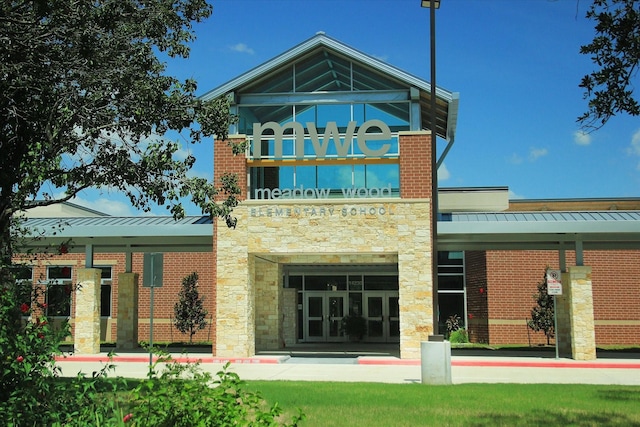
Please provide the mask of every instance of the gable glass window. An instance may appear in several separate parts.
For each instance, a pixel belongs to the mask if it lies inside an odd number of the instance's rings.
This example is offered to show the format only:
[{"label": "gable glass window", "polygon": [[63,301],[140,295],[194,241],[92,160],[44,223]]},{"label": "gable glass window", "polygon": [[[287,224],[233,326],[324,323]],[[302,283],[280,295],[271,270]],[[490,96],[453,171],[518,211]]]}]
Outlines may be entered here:
[{"label": "gable glass window", "polygon": [[69,317],[71,313],[72,281],[72,266],[49,266],[47,269],[47,280],[46,301],[47,305],[46,312],[47,316],[58,317]]}]

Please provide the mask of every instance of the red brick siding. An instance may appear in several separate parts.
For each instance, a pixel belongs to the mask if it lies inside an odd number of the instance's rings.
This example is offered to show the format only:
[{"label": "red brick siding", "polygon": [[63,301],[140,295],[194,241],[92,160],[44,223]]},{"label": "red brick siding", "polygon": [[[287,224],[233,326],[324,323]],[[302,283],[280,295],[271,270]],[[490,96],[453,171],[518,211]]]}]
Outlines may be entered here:
[{"label": "red brick siding", "polygon": [[489,343],[488,316],[487,267],[485,252],[479,251],[468,251],[465,255],[466,286],[467,296],[467,328],[469,335],[470,341],[481,343]]},{"label": "red brick siding", "polygon": [[[535,304],[533,296],[537,291],[537,283],[541,281],[546,267],[559,268],[558,253],[554,251],[487,251],[486,256],[487,263],[486,267],[489,327],[489,343],[494,344],[512,343],[517,344],[538,344],[546,342],[543,333],[532,333],[524,324],[525,319],[530,318],[530,312]],[[597,325],[598,321],[629,321],[636,322],[640,320],[640,251],[586,251],[584,255],[584,265],[592,267],[592,276],[597,345],[622,344],[630,345],[640,343],[640,328],[633,325]],[[481,269],[474,268],[467,262],[467,277],[481,275]],[[566,262],[568,266],[575,265],[575,253],[566,252]],[[494,324],[501,321],[521,322],[517,325]],[[474,292],[468,288],[468,295]],[[472,307],[469,303],[469,311],[472,312]]]},{"label": "red brick siding", "polygon": [[[242,191],[241,195],[239,197],[240,200],[247,200],[247,174],[246,157],[242,154],[238,155],[234,155],[231,148],[228,145],[226,141],[216,140],[214,144],[214,182],[219,185],[221,176],[227,173],[232,173],[238,175],[238,183]],[[244,139],[231,139],[231,143],[240,143],[244,141]]]},{"label": "red brick siding", "polygon": [[[154,342],[188,341],[188,335],[181,334],[171,323],[173,316],[174,305],[177,301],[183,278],[195,271],[199,276],[199,289],[204,298],[205,309],[215,318],[215,266],[213,262],[213,253],[165,253],[163,263],[163,287],[154,289]],[[112,265],[112,304],[111,317],[113,321],[110,333],[114,341],[117,334],[118,290],[118,274],[125,272],[125,255],[118,253],[101,253],[95,255],[94,265],[99,266]],[[139,317],[140,321],[138,331],[139,341],[149,341],[150,289],[144,287],[142,282],[143,268],[143,254],[133,254],[132,271],[140,275],[139,282]],[[59,260],[68,260],[72,270],[72,281],[77,284],[77,270],[85,265],[84,254],[67,254],[54,257],[57,266]],[[214,337],[214,324],[211,328],[207,328],[197,333],[194,337],[194,341],[211,341]],[[34,282],[46,279],[46,265],[35,262],[34,268]],[[72,302],[71,311],[72,317],[71,326],[72,334],[74,330],[73,315],[75,311],[75,294],[72,294]],[[115,265],[105,263],[100,260],[117,261]],[[44,295],[40,301],[44,303]]]},{"label": "red brick siding", "polygon": [[431,135],[427,134],[418,134],[414,135],[401,135],[399,143],[400,149],[400,162],[399,166],[400,174],[400,194],[402,199],[413,199],[430,198],[432,191],[432,184],[431,173],[432,169],[431,152]]}]

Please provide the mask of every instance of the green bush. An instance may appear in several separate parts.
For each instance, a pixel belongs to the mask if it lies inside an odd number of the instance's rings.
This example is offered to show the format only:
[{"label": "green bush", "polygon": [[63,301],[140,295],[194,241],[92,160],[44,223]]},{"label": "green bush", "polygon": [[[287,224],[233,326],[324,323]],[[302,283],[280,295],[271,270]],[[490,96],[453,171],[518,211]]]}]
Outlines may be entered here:
[{"label": "green bush", "polygon": [[[244,384],[236,374],[227,371],[227,366],[215,376],[202,372],[197,363],[179,364],[162,354],[150,368],[148,377],[142,381],[107,377],[114,365],[107,364],[89,377],[79,374],[74,378],[61,378],[54,356],[60,354],[60,344],[69,334],[68,324],[58,331],[52,328],[45,317],[35,317],[32,307],[38,312],[45,308],[34,296],[32,305],[19,302],[15,283],[1,283],[0,289],[0,425],[8,427],[36,427],[134,426],[138,427],[187,426],[296,426],[302,418],[301,414],[288,421],[281,419],[282,410],[276,405],[268,406],[258,393],[245,390]],[[24,321],[27,315],[34,315],[33,321]]]},{"label": "green bush", "polygon": [[[297,426],[302,417],[301,413],[289,422],[281,419],[282,410],[278,405],[267,406],[259,393],[246,390],[238,375],[227,371],[228,364],[215,377],[201,370],[198,363],[179,363],[160,357],[150,371],[148,378],[139,382],[137,386],[127,394],[126,416],[137,426],[161,427],[222,426]],[[158,371],[159,362],[164,364],[163,370]]]},{"label": "green bush", "polygon": [[37,287],[30,303],[24,302],[18,294],[18,286],[4,274],[4,279],[0,286],[0,413],[6,426],[18,426],[51,425],[60,420],[66,418],[70,402],[74,399],[57,380],[59,371],[55,364],[54,356],[61,353],[59,345],[70,333],[67,323],[57,329],[52,328],[46,317],[37,315],[45,310],[45,305],[38,302]]},{"label": "green bush", "polygon": [[469,342],[468,335],[466,330],[462,328],[452,331],[449,337],[449,341],[452,343],[467,343]]}]

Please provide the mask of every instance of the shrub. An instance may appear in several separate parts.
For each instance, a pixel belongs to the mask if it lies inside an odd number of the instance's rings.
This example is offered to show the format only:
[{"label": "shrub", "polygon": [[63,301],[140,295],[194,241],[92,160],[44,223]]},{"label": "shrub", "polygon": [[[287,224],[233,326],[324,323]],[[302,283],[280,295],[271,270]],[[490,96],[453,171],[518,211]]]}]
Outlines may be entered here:
[{"label": "shrub", "polygon": [[467,331],[463,328],[461,328],[457,330],[450,333],[449,340],[452,343],[468,343],[469,341]]},{"label": "shrub", "polygon": [[547,282],[546,269],[543,279],[537,285],[537,294],[533,295],[536,304],[531,311],[531,320],[527,320],[528,327],[537,332],[542,331],[545,335],[548,346],[550,343],[550,339],[555,337],[554,322],[554,301],[553,296],[549,295],[547,291]]},{"label": "shrub", "polygon": [[38,302],[38,288],[34,288],[32,301],[25,302],[19,294],[19,286],[7,275],[3,275],[3,283],[0,283],[0,409],[5,425],[13,426],[28,425],[50,425],[66,415],[70,399],[69,394],[58,381],[59,370],[55,365],[54,355],[61,354],[60,344],[69,334],[69,329],[66,323],[59,329],[52,328],[46,317],[37,315],[44,311],[45,305]]},{"label": "shrub", "polygon": [[179,294],[179,300],[174,307],[175,320],[174,322],[177,329],[184,334],[189,333],[189,343],[191,344],[194,336],[198,330],[204,329],[207,325],[206,317],[208,313],[203,304],[203,297],[200,296],[198,289],[198,274],[194,272],[182,280],[182,288]]},{"label": "shrub", "polygon": [[153,366],[147,379],[140,382],[130,395],[129,413],[136,426],[180,427],[201,426],[259,425],[270,426],[297,426],[303,415],[295,416],[289,424],[279,418],[283,411],[277,404],[269,407],[258,393],[245,390],[243,381],[234,373],[228,372],[228,363],[215,377],[199,368],[199,363],[190,363],[182,364],[168,360],[163,369],[158,372],[158,363],[164,363],[166,359],[160,358]]},{"label": "shrub", "polygon": [[[163,354],[150,368],[148,377],[141,381],[128,381],[122,378],[109,378],[108,373],[115,367],[110,363],[88,377],[80,373],[75,378],[61,378],[54,356],[61,354],[59,345],[69,333],[68,325],[55,331],[49,324],[46,318],[35,315],[45,307],[35,297],[32,305],[19,301],[15,284],[1,283],[0,288],[0,425],[10,427],[52,426],[57,427],[114,426],[160,427],[165,426],[229,426],[233,425],[278,426],[296,426],[302,418],[301,413],[289,422],[281,419],[282,410],[276,405],[268,406],[258,393],[246,391],[243,383],[236,374],[227,371],[227,366],[215,376],[201,372],[197,363],[184,364],[176,363]],[[31,315],[34,321],[24,321],[26,315]]]}]

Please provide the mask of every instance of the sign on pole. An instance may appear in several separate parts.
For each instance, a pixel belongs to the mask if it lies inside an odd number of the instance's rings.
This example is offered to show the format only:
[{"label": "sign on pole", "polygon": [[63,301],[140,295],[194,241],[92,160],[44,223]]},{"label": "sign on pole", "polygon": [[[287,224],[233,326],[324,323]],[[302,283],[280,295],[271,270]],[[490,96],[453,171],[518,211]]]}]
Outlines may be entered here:
[{"label": "sign on pole", "polygon": [[561,270],[554,270],[548,269],[546,275],[547,287],[547,291],[548,295],[562,295]]},{"label": "sign on pole", "polygon": [[556,359],[559,359],[558,325],[557,316],[557,305],[556,296],[562,295],[561,272],[560,270],[547,269],[546,273],[547,291],[548,295],[552,295],[554,304],[554,324],[555,346]]},{"label": "sign on pole", "polygon": [[144,253],[143,262],[143,286],[152,288],[157,287],[162,287],[163,281],[163,253]]},{"label": "sign on pole", "polygon": [[150,321],[149,344],[149,362],[150,370],[152,365],[153,341],[154,293],[154,289],[157,287],[162,287],[163,277],[163,253],[144,253],[143,262],[143,287],[150,287]]}]

